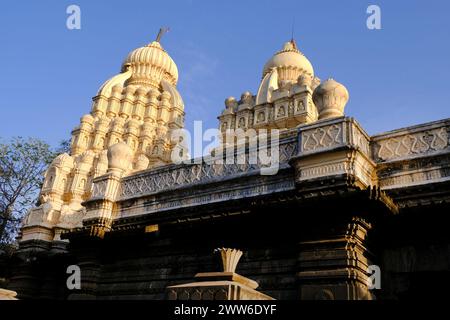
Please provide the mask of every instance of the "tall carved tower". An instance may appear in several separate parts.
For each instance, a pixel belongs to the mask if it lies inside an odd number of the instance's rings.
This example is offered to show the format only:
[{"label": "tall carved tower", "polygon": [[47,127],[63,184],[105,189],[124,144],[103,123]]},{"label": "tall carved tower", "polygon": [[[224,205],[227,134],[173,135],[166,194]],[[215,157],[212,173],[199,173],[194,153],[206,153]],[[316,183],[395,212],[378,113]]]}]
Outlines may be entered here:
[{"label": "tall carved tower", "polygon": [[121,72],[104,83],[93,98],[92,111],[81,118],[80,125],[72,131],[71,153],[60,155],[53,161],[45,175],[45,180],[41,193],[41,206],[32,210],[25,219],[21,237],[21,241],[37,239],[46,241],[59,240],[61,232],[81,225],[86,212],[83,202],[91,198],[94,179],[114,169],[120,169],[121,176],[169,163],[174,145],[170,139],[172,130],[184,128],[184,105],[181,97],[176,88],[178,77],[178,70],[176,64],[160,44],[158,35],[157,41],[136,49],[127,56],[121,67]]}]

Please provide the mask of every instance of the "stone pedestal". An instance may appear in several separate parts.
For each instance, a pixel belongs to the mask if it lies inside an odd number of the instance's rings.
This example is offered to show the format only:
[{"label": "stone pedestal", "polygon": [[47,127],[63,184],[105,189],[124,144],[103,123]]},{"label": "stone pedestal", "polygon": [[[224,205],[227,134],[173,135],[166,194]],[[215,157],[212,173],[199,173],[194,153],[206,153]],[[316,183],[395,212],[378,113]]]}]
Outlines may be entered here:
[{"label": "stone pedestal", "polygon": [[258,286],[257,282],[232,272],[212,272],[208,273],[200,273],[195,276],[195,282],[175,286],[171,286],[166,289],[167,293],[167,299],[172,300],[274,300],[271,297],[255,290]]}]

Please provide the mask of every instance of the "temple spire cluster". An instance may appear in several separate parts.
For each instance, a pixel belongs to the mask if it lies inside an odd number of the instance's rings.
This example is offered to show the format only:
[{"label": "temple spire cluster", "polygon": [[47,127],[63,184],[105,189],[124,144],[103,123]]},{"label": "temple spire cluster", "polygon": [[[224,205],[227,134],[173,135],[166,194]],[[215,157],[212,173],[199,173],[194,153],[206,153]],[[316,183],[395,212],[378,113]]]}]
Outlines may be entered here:
[{"label": "temple spire cluster", "polygon": [[[160,44],[162,29],[155,41],[130,53],[123,62],[121,72],[104,83],[94,97],[91,112],[81,118],[80,125],[73,130],[71,152],[57,157],[47,171],[41,193],[41,205],[31,210],[25,219],[19,241],[19,249],[5,261],[11,263],[8,289],[18,291],[18,298],[97,299],[252,300],[290,299],[313,300],[348,300],[416,298],[432,292],[429,279],[431,271],[438,271],[437,281],[448,272],[448,244],[442,236],[448,234],[447,225],[436,220],[450,211],[450,118],[394,130],[370,136],[355,119],[344,115],[344,108],[349,98],[348,90],[334,79],[322,81],[316,76],[314,68],[293,40],[287,42],[264,64],[257,93],[244,92],[239,99],[228,97],[219,119],[227,148],[216,148],[209,157],[171,165],[171,153],[184,152],[169,139],[172,131],[183,127],[184,106],[176,87],[178,80],[177,66]],[[68,265],[81,267],[81,289],[67,290]],[[243,129],[246,140],[239,140],[241,132],[234,135],[237,139],[227,144],[235,129]],[[220,256],[222,268],[210,257],[213,247]],[[267,131],[271,131],[270,143],[265,143]],[[268,160],[275,170],[267,174]],[[259,130],[261,135],[251,138]]]},{"label": "temple spire cluster", "polygon": [[[119,185],[122,178],[144,170],[161,166],[171,163],[171,154],[176,145],[170,139],[172,131],[184,127],[184,103],[176,87],[178,80],[178,70],[176,64],[159,43],[162,36],[169,29],[161,28],[154,42],[131,51],[122,64],[121,72],[105,82],[94,97],[91,112],[81,117],[80,125],[72,131],[71,153],[57,156],[47,171],[41,194],[41,206],[32,210],[26,219],[22,233],[23,240],[39,237],[48,241],[60,239],[61,232],[83,225],[83,219],[108,219],[110,225],[114,215],[114,204],[112,200],[119,193]],[[260,86],[256,95],[244,91],[239,101],[230,96],[226,101],[226,108],[219,118],[221,131],[225,134],[230,129],[279,129],[284,130],[319,120],[342,116],[344,107],[348,99],[348,93],[344,86],[331,79],[323,82],[315,76],[313,66],[298,48],[296,43],[292,38],[264,64]],[[97,189],[96,182],[109,175],[104,192],[109,194],[98,210],[87,212],[86,203],[92,200]]]},{"label": "temple spire cluster", "polygon": [[[169,163],[173,146],[170,140],[172,130],[184,128],[184,103],[176,87],[178,79],[178,70],[176,64],[163,48],[160,42],[162,35],[169,29],[161,28],[156,41],[132,51],[123,62],[120,73],[107,80],[100,88],[94,97],[91,112],[81,117],[80,124],[72,131],[71,154],[62,154],[53,161],[45,175],[45,182],[41,192],[41,200],[44,205],[33,210],[28,217],[23,232],[23,238],[34,237],[37,226],[45,226],[45,238],[54,238],[51,229],[65,229],[80,225],[84,212],[83,202],[90,198],[92,193],[93,180],[116,168],[111,167],[113,163],[119,163],[124,175]],[[114,159],[108,158],[108,152],[114,145],[113,152],[109,151],[109,156],[114,155]],[[123,157],[124,161],[116,158]]]},{"label": "temple spire cluster", "polygon": [[286,130],[304,124],[327,118],[343,116],[345,106],[349,97],[348,93],[344,86],[331,79],[322,82],[315,74],[312,64],[298,48],[295,39],[291,40],[285,43],[281,50],[277,52],[268,60],[263,69],[262,79],[256,96],[247,91],[242,94],[240,100],[230,97],[225,100],[225,109],[219,117],[221,131],[225,134],[227,130],[241,129],[245,131],[249,129],[275,129]]}]

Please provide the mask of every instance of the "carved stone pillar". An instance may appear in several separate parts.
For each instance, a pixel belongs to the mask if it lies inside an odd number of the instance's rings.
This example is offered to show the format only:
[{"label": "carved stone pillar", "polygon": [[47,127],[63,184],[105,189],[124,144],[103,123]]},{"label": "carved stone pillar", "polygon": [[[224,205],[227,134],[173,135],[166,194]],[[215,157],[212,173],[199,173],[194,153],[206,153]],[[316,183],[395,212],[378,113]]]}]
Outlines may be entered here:
[{"label": "carved stone pillar", "polygon": [[300,242],[299,265],[298,275],[300,296],[300,300],[372,300],[373,296],[368,288],[368,274],[367,270],[370,263],[371,254],[366,245],[366,237],[371,225],[362,219],[355,217],[349,221],[340,223],[332,222],[322,224],[320,228],[315,229],[314,236]]}]

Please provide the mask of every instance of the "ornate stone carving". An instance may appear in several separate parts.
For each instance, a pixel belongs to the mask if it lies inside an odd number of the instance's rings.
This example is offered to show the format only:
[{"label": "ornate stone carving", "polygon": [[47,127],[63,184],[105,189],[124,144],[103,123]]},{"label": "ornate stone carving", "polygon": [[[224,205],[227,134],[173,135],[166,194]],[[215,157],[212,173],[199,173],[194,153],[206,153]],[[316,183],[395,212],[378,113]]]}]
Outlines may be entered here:
[{"label": "ornate stone carving", "polygon": [[360,148],[360,149],[365,155],[370,156],[370,142],[368,138],[364,135],[358,127],[354,126],[352,132],[353,139],[353,143],[358,147]]},{"label": "ornate stone carving", "polygon": [[386,190],[390,189],[403,188],[407,186],[422,184],[425,182],[442,182],[450,180],[450,157],[448,154],[445,156],[441,156],[432,160],[425,158],[412,159],[407,164],[401,162],[397,164],[387,164],[378,170],[378,175],[380,187]]},{"label": "ornate stone carving", "polygon": [[[239,190],[230,188],[225,190],[223,189],[219,192],[214,190],[207,193],[203,192],[199,192],[193,188],[185,188],[181,191],[177,190],[177,196],[173,198],[168,198],[164,197],[161,201],[138,202],[142,204],[139,208],[130,208],[130,211],[126,208],[121,208],[120,217],[130,217],[136,215],[153,213],[193,206],[198,206],[206,204],[216,203],[248,197],[267,195],[272,193],[293,190],[295,189],[294,179],[266,185],[261,183],[241,188]],[[126,199],[125,197],[120,200]]]},{"label": "ornate stone carving", "polygon": [[301,175],[302,179],[310,179],[323,176],[326,175],[332,175],[341,174],[346,172],[346,164],[344,163],[333,163],[333,164],[318,166],[319,167],[306,168],[301,170]]},{"label": "ornate stone carving", "polygon": [[[192,164],[161,169],[157,169],[138,176],[123,179],[121,186],[120,198],[126,198],[132,196],[148,194],[154,193],[168,189],[195,184],[200,182],[204,183],[217,178],[230,177],[245,173],[258,172],[263,166],[260,162],[259,156],[257,164],[250,164],[248,154],[245,158],[245,163],[222,164],[218,163],[209,164],[204,162],[200,164]],[[296,143],[292,141],[280,144],[279,148],[279,160],[280,164],[285,164],[296,152]]]},{"label": "ornate stone carving", "polygon": [[[248,92],[243,94],[238,106],[231,106],[231,101],[237,101],[226,99],[226,108],[219,117],[219,128],[223,128],[223,124],[236,123],[236,127],[247,130],[252,129],[290,129],[302,124],[317,120],[317,109],[312,101],[313,85],[313,80],[318,81],[314,76],[313,67],[309,61],[298,49],[295,41],[292,40],[284,44],[283,49],[272,56],[264,67],[263,76],[257,93],[254,97]],[[244,124],[240,119],[243,115],[244,110],[249,112]]]},{"label": "ornate stone carving", "polygon": [[314,91],[313,96],[313,100],[318,109],[319,115],[319,119],[324,119],[342,116],[344,115],[344,108],[349,98],[349,94],[346,88],[341,84],[332,79],[328,79],[320,84]]},{"label": "ornate stone carving", "polygon": [[448,147],[448,134],[445,127],[419,132],[412,134],[406,134],[389,138],[384,140],[378,140],[375,147],[377,151],[376,155],[378,159],[383,161],[392,160],[396,158],[402,158],[416,155],[429,153],[442,150]]},{"label": "ornate stone carving", "polygon": [[338,145],[342,143],[342,124],[334,124],[327,126],[318,128],[302,132],[302,152],[314,151],[319,149],[332,147]]},{"label": "ornate stone carving", "polygon": [[[50,167],[47,173],[42,193],[47,202],[51,202],[53,215],[58,216],[61,207],[68,204],[71,211],[67,216],[76,217],[78,211],[83,209],[81,204],[91,198],[92,180],[105,174],[107,169],[129,172],[133,169],[137,171],[171,162],[170,155],[174,144],[170,143],[171,131],[183,127],[184,104],[176,88],[178,77],[177,67],[172,59],[157,41],[131,52],[123,63],[121,72],[105,82],[100,88],[94,98],[91,113],[80,118],[80,125],[73,130],[70,156],[65,154],[57,157]],[[98,183],[94,188],[93,197],[99,197],[107,191],[104,183]],[[36,239],[39,239],[41,230],[35,233]],[[153,148],[158,151],[152,155]],[[136,160],[133,168],[132,159]],[[105,152],[110,151],[107,158]],[[49,228],[43,224],[42,228]]]},{"label": "ornate stone carving", "polygon": [[106,193],[107,183],[107,179],[105,179],[100,181],[94,182],[93,189],[92,198],[96,198],[101,196],[105,194]]},{"label": "ornate stone carving", "polygon": [[239,261],[242,256],[243,252],[239,250],[235,249],[225,248],[219,248],[221,249],[216,249],[215,252],[219,253],[222,261],[223,268],[223,272],[229,272],[234,273],[236,270],[237,265]]},{"label": "ornate stone carving", "polygon": [[313,124],[301,127],[300,130],[301,140],[300,138],[301,148],[297,156],[291,163],[296,169],[296,178],[297,182],[320,178],[330,177],[338,175],[345,175],[355,180],[355,185],[364,188],[375,183],[373,179],[373,174],[375,166],[374,162],[370,158],[369,137],[363,132],[359,125],[354,119],[342,117]]}]

